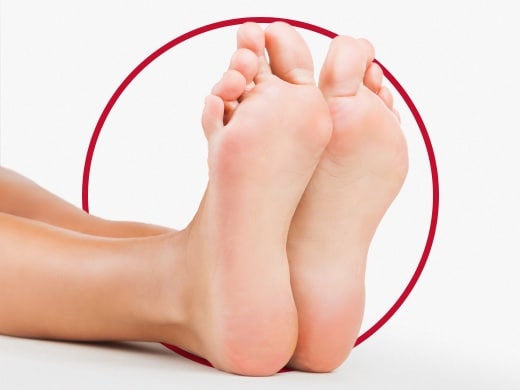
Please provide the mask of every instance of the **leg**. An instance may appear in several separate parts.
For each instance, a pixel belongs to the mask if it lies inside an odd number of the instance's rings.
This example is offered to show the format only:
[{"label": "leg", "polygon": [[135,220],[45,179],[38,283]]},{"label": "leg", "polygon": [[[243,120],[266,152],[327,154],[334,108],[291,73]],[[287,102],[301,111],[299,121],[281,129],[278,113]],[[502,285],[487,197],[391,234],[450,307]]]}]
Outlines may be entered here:
[{"label": "leg", "polygon": [[208,141],[209,182],[204,198],[194,219],[184,231],[134,239],[110,239],[88,236],[6,214],[0,214],[0,332],[19,336],[93,340],[120,339],[165,341],[204,357],[219,369],[247,375],[268,375],[274,373],[287,363],[293,352],[297,337],[297,316],[290,284],[286,245],[290,222],[302,194],[330,138],[332,129],[325,101],[317,87],[287,82],[273,75],[264,58],[264,34],[258,26],[246,23],[239,31],[239,41],[251,45],[251,50],[244,48],[238,50],[232,60],[230,69],[206,101],[202,122]]},{"label": "leg", "polygon": [[186,310],[180,294],[186,288],[177,281],[171,288],[176,290],[166,297],[161,286],[169,282],[165,271],[182,273],[182,262],[178,249],[178,239],[174,236],[161,236],[139,239],[108,239],[84,235],[35,221],[0,212],[0,333],[17,336],[72,340],[138,340],[159,341],[165,320],[162,311],[167,298],[172,308],[169,321],[175,324],[171,328],[180,327]]},{"label": "leg", "polygon": [[[328,103],[333,125],[332,137],[295,213],[290,230],[287,247],[290,266],[292,288],[298,312],[299,328],[298,344],[290,363],[294,368],[312,371],[330,371],[343,362],[349,353],[358,334],[364,307],[364,284],[365,262],[370,242],[382,217],[401,187],[407,171],[407,147],[398,120],[392,108],[392,100],[389,91],[381,86],[382,70],[372,62],[374,56],[372,47],[367,41],[338,36],[333,40],[320,76],[320,87]],[[271,66],[292,78],[310,78],[309,71],[302,73],[302,69],[312,69],[312,59],[304,43],[295,30],[284,24],[275,24],[266,31],[267,47],[272,46]]]},{"label": "leg", "polygon": [[83,233],[104,237],[137,237],[155,235],[171,232],[171,230],[163,227],[140,223],[119,221],[109,221],[89,214],[49,192],[30,180],[10,170],[0,167],[0,212],[6,213],[42,222]]}]

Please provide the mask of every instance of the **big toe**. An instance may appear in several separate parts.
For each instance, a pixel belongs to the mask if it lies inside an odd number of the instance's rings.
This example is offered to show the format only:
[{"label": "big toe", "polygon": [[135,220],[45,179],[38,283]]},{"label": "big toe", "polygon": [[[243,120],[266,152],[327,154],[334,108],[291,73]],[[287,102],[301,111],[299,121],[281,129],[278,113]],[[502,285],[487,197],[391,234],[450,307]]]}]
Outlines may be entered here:
[{"label": "big toe", "polygon": [[338,36],[332,40],[330,47],[320,74],[319,86],[327,100],[336,97],[352,96],[356,94],[360,86],[363,82],[366,70],[373,60],[374,56],[371,44],[364,40],[360,40],[345,36]]},{"label": "big toe", "polygon": [[295,28],[284,22],[276,22],[269,25],[265,31],[265,40],[266,46],[269,56],[271,70],[277,76],[287,82],[294,84],[301,84],[305,85],[314,84],[314,73],[312,55],[307,45],[304,40]]}]

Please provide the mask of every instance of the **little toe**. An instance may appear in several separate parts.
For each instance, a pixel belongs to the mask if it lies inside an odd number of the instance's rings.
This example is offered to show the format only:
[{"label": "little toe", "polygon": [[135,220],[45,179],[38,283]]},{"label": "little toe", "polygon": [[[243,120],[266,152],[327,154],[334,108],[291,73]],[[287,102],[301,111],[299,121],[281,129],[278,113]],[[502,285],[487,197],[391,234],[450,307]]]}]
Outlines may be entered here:
[{"label": "little toe", "polygon": [[206,138],[209,139],[217,131],[223,127],[224,107],[224,103],[222,99],[218,96],[214,95],[210,95],[206,98],[204,108],[202,113],[201,122]]},{"label": "little toe", "polygon": [[366,46],[362,41],[346,36],[338,36],[332,40],[330,47],[320,74],[319,86],[326,98],[342,97],[355,95],[363,81],[368,62],[371,54],[366,52]]},{"label": "little toe", "polygon": [[397,119],[398,122],[401,123],[401,117],[399,111],[397,109],[393,108],[392,111]]},{"label": "little toe", "polygon": [[295,28],[284,22],[275,22],[268,26],[265,31],[266,48],[269,55],[271,69],[274,74],[283,80],[293,84],[311,85],[315,85],[313,62],[311,53],[307,45],[304,40]]}]

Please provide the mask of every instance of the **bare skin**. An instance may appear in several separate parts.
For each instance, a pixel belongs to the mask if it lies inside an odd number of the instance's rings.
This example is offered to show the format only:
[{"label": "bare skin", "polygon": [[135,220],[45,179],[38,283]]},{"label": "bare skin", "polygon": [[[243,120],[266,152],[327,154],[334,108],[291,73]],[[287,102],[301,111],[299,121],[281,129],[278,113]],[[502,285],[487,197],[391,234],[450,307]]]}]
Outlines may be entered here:
[{"label": "bare skin", "polygon": [[157,235],[174,231],[165,227],[142,223],[121,221],[110,221],[87,213],[41,187],[34,182],[11,170],[0,166],[0,212],[37,221],[82,233],[103,237],[122,238],[141,237]]},{"label": "bare skin", "polygon": [[129,222],[114,222],[91,216],[10,171],[0,168],[0,333],[29,337],[83,340],[137,340],[169,342],[207,359],[218,369],[245,375],[272,375],[288,362],[293,368],[321,373],[336,368],[348,355],[359,330],[364,306],[364,271],[367,250],[378,223],[401,186],[407,169],[406,145],[393,109],[391,94],[383,87],[381,70],[372,63],[373,49],[367,41],[343,37],[334,39],[320,76],[319,90],[313,82],[311,53],[294,29],[282,23],[273,23],[264,32],[256,25],[248,22],[238,30],[238,49],[231,59],[230,67],[206,101],[202,122],[208,141],[209,184],[195,219],[180,233],[163,227]]},{"label": "bare skin", "polygon": [[[366,258],[371,240],[381,219],[402,186],[408,168],[407,147],[389,90],[382,86],[382,72],[379,66],[373,63],[374,53],[372,45],[366,40],[341,36],[333,39],[320,75],[319,86],[328,104],[333,125],[332,137],[299,204],[292,221],[287,247],[290,264],[292,290],[298,311],[299,333],[297,346],[289,365],[297,369],[318,372],[328,372],[339,366],[348,356],[358,335],[363,315],[365,291],[364,287]],[[299,71],[288,73],[291,81],[302,80],[312,83],[312,58],[305,43],[293,28],[283,23],[275,23],[266,30],[267,47],[271,49],[271,67],[282,74],[293,68]]]},{"label": "bare skin", "polygon": [[[317,87],[288,82],[272,74],[265,57],[241,48],[233,56],[229,70],[207,99],[202,122],[208,141],[209,184],[201,205],[189,227],[179,232],[165,232],[152,226],[126,225],[128,236],[133,236],[132,231],[143,229],[145,238],[105,238],[88,234],[107,227],[103,221],[85,220],[85,215],[60,203],[67,216],[62,218],[50,209],[26,209],[11,201],[0,216],[2,254],[1,259],[0,332],[19,336],[83,340],[134,340],[165,341],[204,357],[219,369],[246,375],[272,375],[287,363],[295,348],[298,328],[296,310],[290,284],[289,267],[285,246],[292,216],[330,138],[332,129],[326,103]],[[257,26],[247,25],[239,30],[239,41],[251,40],[260,44],[263,52],[263,31]],[[43,190],[37,204],[55,207],[59,202]],[[289,107],[278,102],[292,102]]]},{"label": "bare skin", "polygon": [[239,48],[232,59],[230,69],[207,99],[202,121],[208,141],[209,184],[200,208],[189,228],[188,257],[207,262],[199,269],[212,270],[210,274],[202,276],[200,291],[204,296],[197,299],[208,302],[205,309],[195,315],[198,324],[210,324],[219,333],[208,335],[202,356],[210,356],[210,361],[220,367],[238,367],[241,373],[264,367],[266,373],[272,373],[285,365],[293,353],[297,337],[297,315],[291,290],[286,245],[290,222],[300,199],[330,138],[332,129],[326,104],[317,86],[289,82],[273,74],[264,57],[264,33],[256,24],[245,24],[238,30],[238,43],[251,42],[257,45],[252,51],[244,47]]}]

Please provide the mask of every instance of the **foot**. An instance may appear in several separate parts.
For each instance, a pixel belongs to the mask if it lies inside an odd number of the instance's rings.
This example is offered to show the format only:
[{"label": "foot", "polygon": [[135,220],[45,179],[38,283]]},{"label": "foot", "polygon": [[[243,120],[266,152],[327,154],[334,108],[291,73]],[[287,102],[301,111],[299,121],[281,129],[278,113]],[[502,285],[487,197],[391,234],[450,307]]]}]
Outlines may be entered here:
[{"label": "foot", "polygon": [[[295,213],[290,230],[287,247],[290,266],[292,289],[298,313],[299,331],[297,346],[290,363],[293,368],[310,371],[325,372],[333,370],[345,360],[352,348],[359,331],[364,307],[364,286],[365,262],[370,242],[382,217],[400,189],[406,175],[408,164],[406,143],[401,130],[398,117],[392,106],[392,97],[388,89],[382,86],[382,72],[379,66],[373,63],[374,53],[371,44],[366,41],[345,37],[337,37],[332,42],[321,73],[319,85],[328,103],[333,125],[332,137]],[[311,77],[312,59],[301,37],[289,25],[275,24],[266,31],[267,46],[270,50],[271,66],[277,75],[289,75],[288,82]]]},{"label": "foot", "polygon": [[294,350],[297,337],[297,316],[291,289],[286,244],[291,218],[330,138],[332,129],[327,106],[320,91],[316,86],[291,81],[273,74],[265,58],[264,32],[257,24],[247,23],[238,32],[238,49],[232,58],[230,68],[206,100],[202,121],[208,144],[209,183],[204,198],[194,219],[183,233],[186,263],[185,278],[192,284],[186,296],[189,304],[185,337],[173,341],[182,348],[208,359],[215,367],[231,372],[249,375],[267,375],[275,373],[287,363]]}]

